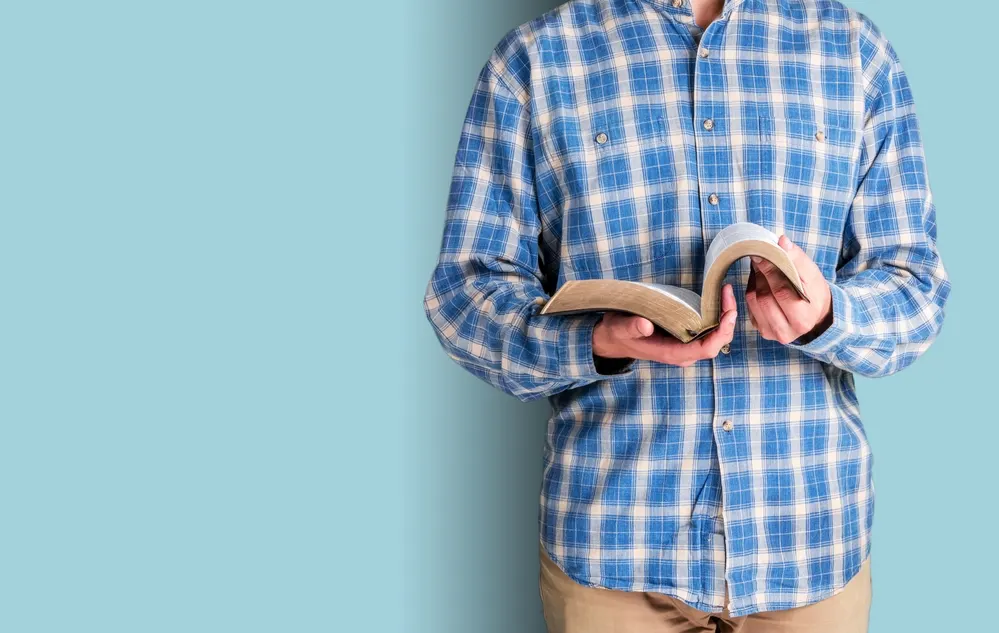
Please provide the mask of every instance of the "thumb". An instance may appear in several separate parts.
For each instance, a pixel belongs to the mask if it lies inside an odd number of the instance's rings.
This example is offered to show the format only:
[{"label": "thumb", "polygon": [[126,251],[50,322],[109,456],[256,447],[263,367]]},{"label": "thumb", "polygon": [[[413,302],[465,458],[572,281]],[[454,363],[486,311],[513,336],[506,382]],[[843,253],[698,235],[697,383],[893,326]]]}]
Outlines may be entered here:
[{"label": "thumb", "polygon": [[654,326],[652,322],[642,317],[634,316],[628,316],[622,319],[619,330],[621,338],[632,339],[638,339],[645,338],[652,335],[654,331]]},{"label": "thumb", "polygon": [[786,235],[782,235],[779,240],[779,244],[783,250],[788,253],[789,257],[801,276],[809,279],[813,278],[817,275],[821,277],[822,273],[818,267],[805,251],[792,242]]}]

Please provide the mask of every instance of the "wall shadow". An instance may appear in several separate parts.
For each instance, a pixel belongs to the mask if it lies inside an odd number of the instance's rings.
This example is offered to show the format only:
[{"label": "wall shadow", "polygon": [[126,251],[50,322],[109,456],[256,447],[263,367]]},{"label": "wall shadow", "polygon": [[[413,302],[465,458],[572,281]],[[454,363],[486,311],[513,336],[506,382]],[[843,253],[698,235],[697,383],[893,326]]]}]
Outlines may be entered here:
[{"label": "wall shadow", "polygon": [[544,432],[549,408],[547,402],[525,404],[507,396],[461,370],[443,354],[422,312],[421,301],[439,246],[449,182],[461,126],[477,75],[493,47],[506,32],[559,4],[550,0],[485,1],[441,0],[410,6],[409,93],[405,97],[407,163],[409,207],[406,212],[410,270],[403,271],[406,303],[407,367],[411,369],[405,396],[411,411],[406,466],[406,522],[407,578],[416,580],[405,590],[412,603],[407,609],[408,631],[507,633],[540,633],[545,630],[538,591],[537,520]]}]

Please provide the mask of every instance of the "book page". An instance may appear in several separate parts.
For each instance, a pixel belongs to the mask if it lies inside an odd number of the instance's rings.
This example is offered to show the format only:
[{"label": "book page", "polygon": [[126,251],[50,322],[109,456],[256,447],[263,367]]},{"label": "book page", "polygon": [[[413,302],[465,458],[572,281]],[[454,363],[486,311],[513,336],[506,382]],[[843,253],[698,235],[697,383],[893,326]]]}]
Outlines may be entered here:
[{"label": "book page", "polygon": [[675,286],[636,282],[645,287],[672,297],[678,300],[695,312],[699,314],[700,310],[701,297],[696,293],[687,289]]},{"label": "book page", "polygon": [[706,275],[721,253],[741,242],[756,240],[771,243],[779,248],[779,239],[777,235],[765,228],[756,224],[747,222],[738,222],[730,225],[719,231],[709,246],[705,258],[704,271]]},{"label": "book page", "polygon": [[542,307],[540,315],[554,315],[587,312],[617,311],[643,316],[681,341],[688,342],[701,328],[701,320],[699,312],[700,298],[695,292],[671,286],[611,279],[569,280]]},{"label": "book page", "polygon": [[705,259],[704,284],[702,288],[700,313],[704,329],[718,324],[720,313],[720,301],[722,284],[729,268],[736,260],[749,256],[759,256],[771,262],[780,270],[803,299],[808,300],[797,271],[789,256],[779,245],[779,239],[775,234],[763,227],[750,223],[736,223],[726,227],[719,232],[709,246]]}]

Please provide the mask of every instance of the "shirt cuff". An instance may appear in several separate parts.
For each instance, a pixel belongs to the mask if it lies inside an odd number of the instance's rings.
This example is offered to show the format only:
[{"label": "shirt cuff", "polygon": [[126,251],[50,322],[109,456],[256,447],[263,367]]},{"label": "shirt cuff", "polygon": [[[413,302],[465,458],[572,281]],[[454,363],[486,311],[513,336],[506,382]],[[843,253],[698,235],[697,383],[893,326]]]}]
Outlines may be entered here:
[{"label": "shirt cuff", "polygon": [[562,377],[577,381],[595,381],[609,376],[629,373],[634,362],[628,359],[601,359],[598,366],[593,351],[593,329],[603,315],[599,313],[560,317],[559,349],[560,373]]},{"label": "shirt cuff", "polygon": [[805,344],[791,343],[789,347],[799,350],[811,356],[821,359],[831,358],[843,345],[852,333],[852,305],[850,296],[846,291],[835,284],[830,282],[829,286],[832,299],[832,309],[833,317],[832,322],[827,329],[815,338]]}]

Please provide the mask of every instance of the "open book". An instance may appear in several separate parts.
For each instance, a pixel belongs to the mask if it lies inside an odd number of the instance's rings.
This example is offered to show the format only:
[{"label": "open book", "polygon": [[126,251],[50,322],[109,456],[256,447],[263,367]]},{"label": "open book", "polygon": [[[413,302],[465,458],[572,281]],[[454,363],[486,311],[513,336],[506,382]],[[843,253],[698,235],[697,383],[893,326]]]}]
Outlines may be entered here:
[{"label": "open book", "polygon": [[779,245],[777,236],[765,228],[752,223],[742,222],[727,226],[718,233],[709,246],[705,259],[704,279],[701,296],[690,290],[673,286],[610,279],[579,280],[566,282],[542,308],[541,315],[556,315],[603,311],[625,312],[644,317],[683,342],[689,342],[719,326],[721,291],[724,279],[731,264],[742,257],[758,256],[768,260],[781,270],[801,297],[808,300],[795,267],[787,254]]}]

